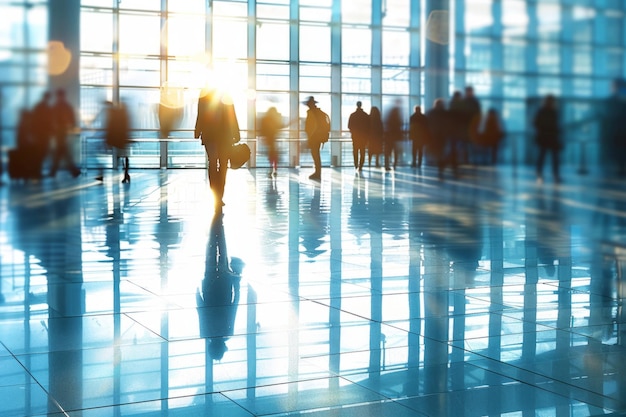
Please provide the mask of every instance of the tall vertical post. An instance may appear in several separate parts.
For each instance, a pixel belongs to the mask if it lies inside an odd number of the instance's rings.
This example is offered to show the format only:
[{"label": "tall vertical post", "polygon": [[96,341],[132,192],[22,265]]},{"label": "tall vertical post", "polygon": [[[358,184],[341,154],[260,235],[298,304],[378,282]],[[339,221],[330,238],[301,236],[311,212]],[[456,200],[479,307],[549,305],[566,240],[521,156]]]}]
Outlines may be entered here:
[{"label": "tall vertical post", "polygon": [[372,0],[372,14],[371,35],[372,39],[371,52],[371,96],[372,106],[375,106],[382,110],[382,41],[383,7],[382,0]]},{"label": "tall vertical post", "polygon": [[[248,62],[248,88],[252,91],[256,91],[256,79],[257,75],[256,68],[256,64],[257,14],[257,9],[256,0],[248,0],[248,30],[247,34],[248,42],[247,50]],[[252,152],[248,165],[251,168],[256,167],[257,145],[256,137],[257,137],[256,124],[258,111],[255,100],[249,98],[247,101],[247,111],[248,117],[247,126],[253,127],[248,132],[247,142],[250,146]]]},{"label": "tall vertical post", "polygon": [[[4,167],[3,160],[3,156],[2,152],[3,148],[3,128],[2,117],[4,109],[3,96],[2,88],[2,84],[0,84],[0,186],[4,185],[3,178],[4,172],[3,165]],[[1,298],[2,296],[0,291],[0,293]],[[0,302],[2,299],[0,298]]]},{"label": "tall vertical post", "polygon": [[421,78],[422,74],[421,63],[421,39],[420,35],[421,23],[421,5],[419,0],[412,0],[411,3],[409,35],[410,37],[409,74],[409,112],[417,105],[421,105]]},{"label": "tall vertical post", "polygon": [[425,99],[427,108],[431,106],[436,98],[445,97],[449,96],[449,31],[450,15],[449,0],[427,0],[426,5],[427,21],[426,25],[425,54]]},{"label": "tall vertical post", "polygon": [[299,98],[299,39],[299,1],[295,0],[290,2],[290,20],[289,35],[290,39],[289,62],[289,79],[290,101],[289,105],[290,109],[290,120],[298,120],[297,127],[290,126],[290,131],[289,138],[294,140],[290,140],[289,147],[289,163],[292,168],[300,165],[300,140],[301,130],[299,113],[301,104]]},{"label": "tall vertical post", "polygon": [[48,36],[49,41],[57,41],[62,43],[66,51],[70,53],[70,61],[66,70],[57,75],[50,75],[49,80],[51,89],[55,90],[62,87],[66,93],[66,97],[75,109],[79,109],[80,99],[80,84],[79,71],[80,49],[80,0],[48,0],[49,31]]},{"label": "tall vertical post", "polygon": [[341,0],[333,0],[332,4],[331,23],[330,27],[331,33],[331,106],[330,110],[331,128],[331,138],[330,142],[331,156],[331,166],[342,166],[342,144],[339,137],[339,133],[341,130],[341,111],[342,81],[342,53],[341,30],[342,21],[341,14]]}]

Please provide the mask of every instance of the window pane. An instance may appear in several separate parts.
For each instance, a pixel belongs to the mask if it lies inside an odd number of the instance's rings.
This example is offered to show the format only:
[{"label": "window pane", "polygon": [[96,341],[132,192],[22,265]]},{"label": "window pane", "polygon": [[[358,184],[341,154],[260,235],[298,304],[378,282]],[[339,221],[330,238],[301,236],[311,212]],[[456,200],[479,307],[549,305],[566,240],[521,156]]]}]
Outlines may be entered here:
[{"label": "window pane", "polygon": [[287,65],[257,64],[257,90],[289,90],[289,66]]},{"label": "window pane", "polygon": [[342,91],[348,93],[356,93],[369,94],[371,91],[371,69],[367,66],[354,66],[344,65],[342,68]]},{"label": "window pane", "polygon": [[102,57],[84,56],[81,59],[80,82],[84,85],[110,85],[113,81],[113,73],[112,69],[113,63],[113,58],[109,56]]},{"label": "window pane", "polygon": [[168,82],[178,85],[182,85],[189,89],[198,89],[203,87],[206,83],[209,73],[205,62],[196,60],[195,57],[189,59],[183,58],[168,61],[168,70],[167,74],[168,78]]},{"label": "window pane", "polygon": [[206,0],[185,0],[183,1],[172,1],[168,2],[168,11],[172,12],[197,13],[204,14],[206,7]]},{"label": "window pane", "polygon": [[289,59],[289,25],[286,23],[274,23],[264,22],[257,27],[257,50],[256,48],[257,59],[264,59],[283,60],[285,61]]},{"label": "window pane", "polygon": [[[124,14],[120,16],[120,52],[124,54],[151,55],[158,55],[160,52],[160,20],[158,16],[136,15],[126,15]],[[142,36],[137,36],[139,32]]]},{"label": "window pane", "polygon": [[141,10],[160,11],[161,7],[161,0],[124,0],[119,2],[119,8],[122,9]]},{"label": "window pane", "polygon": [[479,70],[488,70],[492,68],[492,45],[491,41],[487,39],[472,38],[468,40],[468,46],[466,49],[466,64],[468,69]]},{"label": "window pane", "polygon": [[300,72],[300,91],[325,92],[330,92],[330,65],[301,65]]},{"label": "window pane", "polygon": [[509,0],[504,8],[502,6],[502,14],[503,36],[525,36],[528,24],[528,17],[526,7],[526,2],[522,0]]},{"label": "window pane", "polygon": [[323,22],[327,23],[331,21],[332,17],[330,8],[314,7],[300,7],[300,18],[302,21],[306,21]]},{"label": "window pane", "polygon": [[174,15],[167,20],[168,55],[178,56],[183,55],[191,56],[198,55],[202,55],[205,51],[205,19],[203,15]]},{"label": "window pane", "polygon": [[214,24],[213,53],[213,58],[247,58],[247,24],[245,21],[221,20],[216,20]]},{"label": "window pane", "polygon": [[407,68],[383,68],[383,91],[387,94],[406,94],[409,90],[409,84],[408,80],[409,76],[409,72]]},{"label": "window pane", "polygon": [[356,23],[371,24],[371,13],[372,7],[371,0],[361,0],[359,1],[344,1],[341,3],[342,11],[342,23]]},{"label": "window pane", "polygon": [[[82,51],[95,52],[112,52],[113,36],[113,21],[111,13],[89,12],[84,11],[81,15],[81,47]],[[96,36],[93,34],[99,34]]]},{"label": "window pane", "polygon": [[371,31],[367,29],[344,28],[342,32],[342,63],[358,63],[369,64],[371,61]]},{"label": "window pane", "polygon": [[113,7],[113,1],[116,1],[114,0],[81,0],[81,6],[88,6],[97,7],[108,8]]},{"label": "window pane", "polygon": [[158,119],[158,104],[160,100],[160,88],[149,89],[143,88],[139,89],[129,88],[120,88],[120,99],[126,103],[129,113],[132,129],[139,129],[152,130],[149,132],[137,132],[143,137],[157,137],[156,132],[159,126]]},{"label": "window pane", "polygon": [[554,43],[542,43],[538,45],[538,49],[537,64],[541,72],[546,72],[555,73],[559,71],[560,59],[560,55],[561,45]]},{"label": "window pane", "polygon": [[120,60],[120,69],[119,73],[121,86],[137,86],[160,87],[160,63],[158,59],[128,58],[121,57]]},{"label": "window pane", "polygon": [[257,4],[257,18],[264,18],[281,19],[288,20],[290,11],[289,12],[289,7],[285,6],[275,5],[267,5]]},{"label": "window pane", "polygon": [[300,26],[300,60],[305,61],[311,61],[326,62],[330,60],[330,28],[325,26]]},{"label": "window pane", "polygon": [[213,11],[216,16],[227,16],[238,17],[247,16],[247,5],[244,3],[231,0],[229,1],[213,1]]},{"label": "window pane", "polygon": [[466,2],[465,29],[468,34],[489,34],[493,25],[492,0],[474,0],[471,2]]},{"label": "window pane", "polygon": [[409,33],[405,31],[383,31],[383,64],[388,65],[409,65],[409,53],[410,49],[409,42]]},{"label": "window pane", "polygon": [[525,56],[526,44],[522,42],[505,41],[503,49],[503,63],[505,71],[523,71],[525,68]]},{"label": "window pane", "polygon": [[391,26],[408,27],[410,23],[410,0],[388,0],[383,3],[384,10],[383,8],[384,15],[383,24],[386,26]]},{"label": "window pane", "polygon": [[561,7],[557,4],[539,3],[537,4],[538,28],[537,27],[538,36],[542,39],[546,39],[555,40],[559,38],[561,31]]}]

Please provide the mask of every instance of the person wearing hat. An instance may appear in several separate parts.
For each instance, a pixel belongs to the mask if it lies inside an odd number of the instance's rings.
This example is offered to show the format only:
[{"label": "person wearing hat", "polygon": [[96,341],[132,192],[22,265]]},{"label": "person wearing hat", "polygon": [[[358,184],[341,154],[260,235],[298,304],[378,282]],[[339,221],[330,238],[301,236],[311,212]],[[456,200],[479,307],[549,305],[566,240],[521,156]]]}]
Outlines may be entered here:
[{"label": "person wearing hat", "polygon": [[327,116],[321,109],[316,106],[317,102],[312,95],[302,104],[304,104],[309,107],[305,123],[305,130],[308,139],[308,143],[314,163],[315,170],[313,174],[309,176],[310,179],[318,181],[321,180],[321,156],[320,151],[322,143],[325,143],[328,139],[328,121]]}]

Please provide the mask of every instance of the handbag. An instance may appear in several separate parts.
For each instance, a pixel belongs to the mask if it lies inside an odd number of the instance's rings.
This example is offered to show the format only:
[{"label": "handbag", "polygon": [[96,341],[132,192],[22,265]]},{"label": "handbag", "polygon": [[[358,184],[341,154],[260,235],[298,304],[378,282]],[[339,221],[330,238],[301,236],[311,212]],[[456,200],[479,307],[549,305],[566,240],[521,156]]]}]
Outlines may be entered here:
[{"label": "handbag", "polygon": [[235,143],[231,148],[229,157],[230,165],[230,169],[237,169],[243,166],[250,159],[251,151],[249,147],[246,143]]}]

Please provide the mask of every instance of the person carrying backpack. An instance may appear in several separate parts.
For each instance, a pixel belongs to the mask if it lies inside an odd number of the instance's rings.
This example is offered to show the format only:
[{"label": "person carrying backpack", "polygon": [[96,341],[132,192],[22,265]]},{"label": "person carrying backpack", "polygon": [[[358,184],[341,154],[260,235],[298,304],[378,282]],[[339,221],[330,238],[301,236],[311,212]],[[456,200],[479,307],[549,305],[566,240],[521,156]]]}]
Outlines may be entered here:
[{"label": "person carrying backpack", "polygon": [[326,113],[316,106],[317,102],[312,95],[303,103],[309,107],[305,123],[305,131],[307,134],[308,143],[314,163],[315,170],[313,174],[308,178],[317,181],[321,180],[321,156],[320,152],[322,144],[328,142],[330,131],[330,119]]}]

